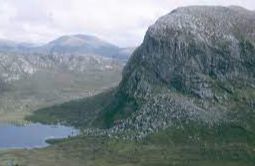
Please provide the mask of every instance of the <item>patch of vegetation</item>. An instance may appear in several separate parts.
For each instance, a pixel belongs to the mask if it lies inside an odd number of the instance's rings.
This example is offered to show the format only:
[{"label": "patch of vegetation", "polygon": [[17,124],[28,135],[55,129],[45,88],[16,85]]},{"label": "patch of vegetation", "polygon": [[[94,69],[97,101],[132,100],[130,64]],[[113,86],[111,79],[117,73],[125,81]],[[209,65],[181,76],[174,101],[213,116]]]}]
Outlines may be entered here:
[{"label": "patch of vegetation", "polygon": [[98,165],[111,166],[144,166],[151,165],[164,166],[168,165],[183,166],[212,166],[216,165],[221,166],[253,166],[255,163],[255,134],[234,126],[227,126],[223,125],[210,128],[194,123],[193,124],[185,125],[181,128],[177,128],[175,127],[160,131],[149,136],[145,139],[141,141],[127,141],[104,137],[87,137],[81,136],[65,139],[48,141],[53,145],[46,148],[29,150],[12,150],[0,152],[0,163],[3,164],[11,160],[20,165],[29,166],[35,165],[42,166],[58,165],[65,166],[73,165],[77,166],[88,165],[94,166]]},{"label": "patch of vegetation", "polygon": [[116,89],[110,90],[97,95],[83,99],[77,100],[72,101],[50,107],[40,109],[32,113],[33,114],[26,117],[26,120],[34,122],[39,122],[45,124],[61,124],[78,128],[94,127],[107,128],[111,127],[115,122],[119,120],[127,117],[136,110],[138,106],[135,101],[119,93],[116,93]]},{"label": "patch of vegetation", "polygon": [[90,126],[93,121],[97,116],[101,110],[109,105],[113,97],[114,97],[115,91],[114,89],[107,91],[99,94],[92,97],[88,97],[84,99],[81,99],[68,102],[50,107],[40,109],[34,112],[33,114],[26,117],[26,120],[34,122],[39,122],[45,124],[57,124],[59,123],[64,125],[73,126],[79,128],[86,127]]},{"label": "patch of vegetation", "polygon": [[109,105],[103,109],[101,111],[98,117],[94,123],[95,126],[106,128],[109,128],[113,126],[115,122],[120,121],[118,120],[124,119],[131,115],[132,113],[138,109],[138,105],[135,100],[127,96],[120,93],[117,93]]}]

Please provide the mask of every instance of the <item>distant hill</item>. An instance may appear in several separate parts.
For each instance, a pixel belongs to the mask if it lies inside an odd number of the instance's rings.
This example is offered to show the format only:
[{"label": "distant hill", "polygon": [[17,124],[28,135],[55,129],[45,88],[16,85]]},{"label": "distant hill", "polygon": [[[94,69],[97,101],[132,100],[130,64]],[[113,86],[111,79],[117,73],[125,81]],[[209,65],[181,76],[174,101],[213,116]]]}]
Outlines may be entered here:
[{"label": "distant hill", "polygon": [[119,60],[126,62],[131,54],[132,52],[130,48],[120,48],[106,41],[99,39],[98,37],[78,34],[79,35],[70,35],[62,36],[46,44],[39,46],[31,43],[21,43],[13,41],[5,40],[0,40],[0,52],[13,53],[20,53],[35,54],[33,53],[42,54],[47,54],[47,55],[51,54],[74,55],[80,55],[84,56],[91,55],[95,55],[114,59]]},{"label": "distant hill", "polygon": [[56,39],[43,46],[38,48],[40,50],[43,52],[53,53],[70,54],[97,54],[108,57],[112,57],[118,54],[119,48],[116,46],[100,39],[94,36],[82,35],[73,35],[69,36],[63,36]]},{"label": "distant hill", "polygon": [[2,40],[4,39],[0,40],[0,52],[15,52],[20,53],[27,52],[32,49],[32,48],[36,46],[35,44],[29,43],[21,43],[9,40]]}]

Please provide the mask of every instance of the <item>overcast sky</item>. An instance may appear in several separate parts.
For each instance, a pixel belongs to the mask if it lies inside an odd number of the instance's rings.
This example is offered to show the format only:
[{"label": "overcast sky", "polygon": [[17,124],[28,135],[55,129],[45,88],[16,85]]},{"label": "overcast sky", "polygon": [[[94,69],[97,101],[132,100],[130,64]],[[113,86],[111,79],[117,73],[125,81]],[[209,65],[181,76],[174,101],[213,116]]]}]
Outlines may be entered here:
[{"label": "overcast sky", "polygon": [[62,35],[79,34],[86,34],[95,35],[122,47],[133,46],[138,45],[143,39],[143,37],[149,25],[153,24],[157,18],[169,12],[175,8],[180,6],[195,5],[222,5],[226,6],[231,5],[237,5],[245,7],[252,10],[255,10],[255,0],[0,0],[0,38],[25,42],[36,42],[43,43],[54,39]]}]

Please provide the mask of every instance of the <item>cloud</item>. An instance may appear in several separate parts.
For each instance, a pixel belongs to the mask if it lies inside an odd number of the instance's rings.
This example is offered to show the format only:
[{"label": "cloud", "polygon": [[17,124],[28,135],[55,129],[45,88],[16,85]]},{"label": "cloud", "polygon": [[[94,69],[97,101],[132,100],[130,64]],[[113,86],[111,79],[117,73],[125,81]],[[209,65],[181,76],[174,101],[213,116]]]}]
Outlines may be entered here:
[{"label": "cloud", "polygon": [[199,5],[239,5],[254,10],[255,6],[254,0],[233,0],[229,1],[215,0],[135,0],[55,0],[28,0],[24,1],[18,0],[0,0],[0,38],[3,38],[20,41],[37,42],[47,42],[59,36],[69,34],[75,34],[79,33],[96,35],[111,42],[121,46],[132,46],[137,45],[141,42],[146,31],[149,25],[153,24],[158,17],[167,13],[178,6]]}]

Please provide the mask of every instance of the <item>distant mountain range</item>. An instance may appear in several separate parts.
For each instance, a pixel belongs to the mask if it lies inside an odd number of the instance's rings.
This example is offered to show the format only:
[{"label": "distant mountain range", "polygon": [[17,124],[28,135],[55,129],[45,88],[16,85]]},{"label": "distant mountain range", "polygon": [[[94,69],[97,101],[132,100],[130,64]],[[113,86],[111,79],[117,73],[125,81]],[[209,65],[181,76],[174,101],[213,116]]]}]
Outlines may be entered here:
[{"label": "distant mountain range", "polygon": [[33,44],[27,43],[20,43],[8,40],[0,40],[0,79],[4,81],[9,81],[18,80],[23,78],[34,74],[39,71],[46,70],[53,70],[57,69],[57,71],[62,72],[67,71],[65,70],[76,72],[85,72],[98,70],[103,71],[115,68],[117,63],[118,68],[124,64],[128,59],[132,52],[133,52],[134,48],[120,48],[114,45],[100,39],[94,36],[82,35],[71,35],[69,36],[63,36],[56,39],[46,44],[40,45]]},{"label": "distant mountain range", "polygon": [[112,58],[126,62],[134,49],[135,48],[121,48],[99,38],[94,36],[84,35],[79,34],[77,35],[70,35],[62,36],[48,43],[39,46],[35,44],[29,43],[21,43],[13,41],[5,40],[0,40],[0,52],[11,53],[36,54],[34,53],[41,54],[45,54],[50,55],[48,54],[79,55],[97,55],[109,58]]}]

